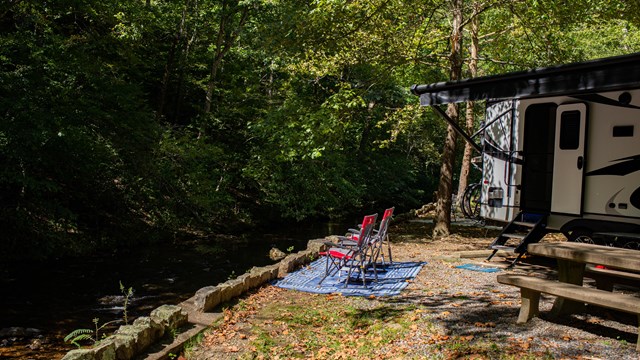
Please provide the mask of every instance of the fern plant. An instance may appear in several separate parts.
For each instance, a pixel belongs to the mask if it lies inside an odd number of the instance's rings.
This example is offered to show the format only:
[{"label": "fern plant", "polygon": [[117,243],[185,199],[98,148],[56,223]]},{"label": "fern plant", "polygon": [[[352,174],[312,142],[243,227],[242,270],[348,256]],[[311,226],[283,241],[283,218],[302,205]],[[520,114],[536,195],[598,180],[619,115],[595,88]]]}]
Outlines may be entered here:
[{"label": "fern plant", "polygon": [[65,335],[64,341],[72,344],[78,347],[81,347],[80,341],[90,340],[95,343],[93,336],[93,330],[89,329],[77,329],[74,330],[66,336]]},{"label": "fern plant", "polygon": [[[78,347],[81,347],[80,342],[89,341],[93,344],[97,343],[101,339],[100,335],[100,331],[107,326],[122,321],[120,320],[113,320],[99,325],[99,318],[94,318],[93,321],[94,325],[94,329],[78,329],[74,330],[66,336],[65,335],[64,341],[72,344]],[[134,293],[133,287],[126,288],[120,280],[119,282],[121,292],[124,296],[123,311],[123,320],[126,325],[128,325],[128,306]]]},{"label": "fern plant", "polygon": [[105,327],[111,324],[118,322],[120,320],[115,320],[104,323],[102,325],[98,325],[99,322],[99,318],[93,318],[94,330],[88,329],[78,329],[74,330],[66,336],[65,335],[64,341],[72,344],[78,347],[82,347],[81,346],[80,342],[85,341],[91,341],[92,345],[98,342],[100,338],[100,331]]}]

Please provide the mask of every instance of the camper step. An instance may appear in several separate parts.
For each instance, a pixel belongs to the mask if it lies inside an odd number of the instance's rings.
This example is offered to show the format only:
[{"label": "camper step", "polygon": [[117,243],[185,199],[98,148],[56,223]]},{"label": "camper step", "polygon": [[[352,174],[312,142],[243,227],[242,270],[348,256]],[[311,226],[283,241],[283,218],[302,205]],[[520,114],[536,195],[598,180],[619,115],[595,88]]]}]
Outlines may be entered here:
[{"label": "camper step", "polygon": [[516,225],[532,228],[537,224],[535,223],[520,221],[513,221],[512,223]]},{"label": "camper step", "polygon": [[500,245],[493,245],[489,247],[494,250],[499,250],[507,252],[514,253],[515,251],[515,247]]},{"label": "camper step", "polygon": [[527,236],[524,234],[506,233],[505,233],[500,236],[504,237],[518,239],[523,239]]}]

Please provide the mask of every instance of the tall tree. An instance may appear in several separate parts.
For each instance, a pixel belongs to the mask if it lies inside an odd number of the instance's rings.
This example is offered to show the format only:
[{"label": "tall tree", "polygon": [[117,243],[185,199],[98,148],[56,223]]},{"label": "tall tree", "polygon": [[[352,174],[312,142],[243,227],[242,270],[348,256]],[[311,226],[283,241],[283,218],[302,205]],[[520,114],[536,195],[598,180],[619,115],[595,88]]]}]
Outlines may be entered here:
[{"label": "tall tree", "polygon": [[[478,36],[480,9],[480,4],[477,0],[473,2],[473,15],[471,20],[470,39],[471,42],[469,51],[470,53],[468,69],[469,67],[469,75],[471,78],[476,77],[478,72],[477,68],[478,64],[479,41]],[[457,196],[457,202],[460,206],[463,199],[463,195],[468,183],[472,155],[474,150],[471,144],[465,142],[464,151],[460,170],[459,181]],[[474,102],[469,100],[466,104],[466,111],[465,115],[466,121],[466,129],[467,133],[471,133],[474,128]]]},{"label": "tall tree", "polygon": [[[443,149],[442,162],[440,173],[440,179],[437,192],[435,225],[433,232],[434,237],[446,236],[450,233],[451,213],[453,186],[453,169],[455,161],[455,151],[457,138],[457,134],[452,125],[447,126],[447,135]],[[452,24],[450,39],[449,70],[450,76],[450,80],[454,81],[460,79],[462,67],[462,44],[463,38],[462,34],[463,18],[463,0],[451,0]],[[446,114],[454,121],[458,122],[459,112],[458,104],[448,104]]]},{"label": "tall tree", "polygon": [[225,57],[233,47],[248,18],[251,7],[251,2],[246,2],[238,0],[223,0],[219,11],[218,28],[214,44],[213,60],[211,64],[205,99],[204,110],[205,114],[211,112],[211,107],[213,94],[219,70]]}]

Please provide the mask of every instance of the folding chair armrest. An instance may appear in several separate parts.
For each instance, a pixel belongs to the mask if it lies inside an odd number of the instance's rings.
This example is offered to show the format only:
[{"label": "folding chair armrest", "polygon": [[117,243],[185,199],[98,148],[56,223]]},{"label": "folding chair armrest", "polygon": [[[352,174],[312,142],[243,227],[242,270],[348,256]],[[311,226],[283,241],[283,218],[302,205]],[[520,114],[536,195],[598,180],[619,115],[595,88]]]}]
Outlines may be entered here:
[{"label": "folding chair armrest", "polygon": [[[344,249],[348,250],[352,250],[356,244],[355,245],[355,241],[346,237],[339,236],[338,239],[339,239],[338,243],[330,243],[326,245],[332,244],[330,246],[332,247]],[[354,242],[353,244],[347,244],[348,241],[353,242]]]},{"label": "folding chair armrest", "polygon": [[356,240],[348,239],[348,238],[344,240],[339,242],[340,245],[344,247],[348,247],[352,248],[357,247],[358,244]]},{"label": "folding chair armrest", "polygon": [[361,230],[357,229],[353,229],[351,228],[347,230],[347,232],[356,234],[360,234]]},{"label": "folding chair armrest", "polygon": [[347,236],[337,236],[338,240],[337,244],[343,246],[346,244],[348,246],[353,246],[357,245],[358,242],[355,240]]},{"label": "folding chair armrest", "polygon": [[328,247],[329,248],[334,247],[340,244],[338,244],[338,243],[330,241],[325,241],[322,243]]}]

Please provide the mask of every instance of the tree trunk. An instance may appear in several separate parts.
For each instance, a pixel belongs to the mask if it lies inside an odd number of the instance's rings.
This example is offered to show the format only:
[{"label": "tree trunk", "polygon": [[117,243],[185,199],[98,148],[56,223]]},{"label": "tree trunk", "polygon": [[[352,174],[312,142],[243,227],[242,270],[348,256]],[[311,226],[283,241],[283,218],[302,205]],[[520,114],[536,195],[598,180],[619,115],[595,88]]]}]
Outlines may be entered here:
[{"label": "tree trunk", "polygon": [[[225,55],[228,53],[234,44],[249,15],[249,7],[240,8],[236,4],[231,10],[227,1],[223,1],[223,6],[221,10],[221,14],[219,28],[216,41],[216,48],[213,62],[210,71],[210,75],[207,87],[204,110],[205,113],[210,113],[212,101],[213,93],[219,68]],[[233,19],[237,11],[242,10],[241,16],[235,29],[229,31],[229,27],[233,26]]]},{"label": "tree trunk", "polygon": [[176,52],[184,35],[184,31],[187,11],[189,4],[189,0],[187,0],[184,6],[177,33],[174,36],[173,40],[164,69],[160,92],[158,110],[156,116],[157,119],[161,119],[164,115],[167,93],[168,86],[172,70],[175,65]]},{"label": "tree trunk", "polygon": [[[455,161],[455,150],[457,138],[457,134],[450,124],[447,129],[447,135],[443,151],[441,170],[436,203],[436,213],[435,224],[433,232],[433,237],[439,237],[446,236],[450,233],[451,213],[453,181],[453,169]],[[449,58],[450,66],[450,78],[452,81],[459,80],[461,75],[461,66],[462,62],[461,58],[462,36],[462,16],[463,0],[452,0],[453,12],[452,32],[450,37],[451,51]],[[458,109],[456,104],[449,104],[447,110],[447,115],[454,121],[458,122]]]},{"label": "tree trunk", "polygon": [[[196,38],[197,33],[198,29],[194,26],[192,34],[189,40],[187,40],[181,59],[179,59],[179,70],[177,83],[176,87],[177,89],[177,93],[174,100],[173,113],[172,117],[176,120],[181,112],[181,108],[184,101],[185,81],[184,82],[185,74],[185,69],[187,69],[189,65],[189,59],[191,47]],[[195,10],[197,13],[197,8],[198,2],[195,2],[196,6]]]},{"label": "tree trunk", "polygon": [[[474,1],[474,13],[478,14],[471,19],[471,37],[470,56],[469,67],[470,77],[472,78],[477,76],[477,66],[479,46],[478,39],[479,16],[480,4],[476,1]],[[473,153],[473,148],[469,143],[465,142],[465,147],[460,171],[458,191],[457,194],[457,205],[462,206],[463,195],[465,190],[468,185],[468,180],[471,164],[471,160]],[[466,104],[466,129],[467,133],[472,133],[474,128],[474,102],[469,100]]]},{"label": "tree trunk", "polygon": [[204,113],[210,113],[213,93],[214,88],[218,70],[223,57],[222,55],[224,48],[224,40],[226,29],[226,23],[227,17],[225,14],[226,6],[227,2],[223,2],[223,6],[221,10],[221,14],[219,28],[216,40],[216,48],[213,62],[210,71],[210,76],[207,85],[207,89],[205,99]]}]

